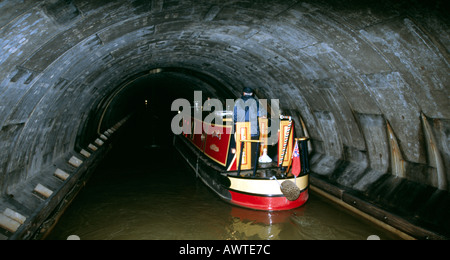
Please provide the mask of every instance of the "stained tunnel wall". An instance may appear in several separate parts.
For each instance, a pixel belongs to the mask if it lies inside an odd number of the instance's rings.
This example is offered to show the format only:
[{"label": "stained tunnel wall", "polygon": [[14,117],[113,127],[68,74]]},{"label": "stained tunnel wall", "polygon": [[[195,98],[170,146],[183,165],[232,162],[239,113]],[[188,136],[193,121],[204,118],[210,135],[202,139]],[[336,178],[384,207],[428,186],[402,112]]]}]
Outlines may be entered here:
[{"label": "stained tunnel wall", "polygon": [[[444,1],[187,1],[164,0],[143,1],[25,1],[4,1],[0,3],[0,194],[5,197],[24,192],[20,187],[49,171],[53,172],[57,161],[67,159],[123,119],[123,113],[114,112],[114,105],[108,107],[105,102],[114,97],[113,104],[122,104],[128,96],[119,91],[123,86],[136,87],[135,79],[146,74],[150,84],[162,86],[152,75],[157,68],[176,68],[187,76],[183,87],[191,90],[194,81],[209,94],[228,98],[237,97],[243,86],[253,86],[260,98],[279,99],[283,113],[294,115],[298,126],[302,120],[305,126],[298,134],[306,133],[311,139],[311,159],[313,172],[319,178],[371,198],[381,198],[374,202],[395,208],[391,194],[401,198],[409,193],[423,198],[422,205],[405,209],[407,215],[428,207],[427,200],[442,196],[446,199],[450,177],[450,150],[449,63],[450,35],[448,9]],[[413,187],[414,182],[424,188],[404,190],[405,185]],[[12,208],[20,211],[19,207],[4,202],[2,208]],[[448,206],[439,215],[449,216]],[[427,223],[436,221],[437,216],[429,216]],[[207,82],[199,74],[215,80]],[[52,184],[55,191],[63,184]]]}]

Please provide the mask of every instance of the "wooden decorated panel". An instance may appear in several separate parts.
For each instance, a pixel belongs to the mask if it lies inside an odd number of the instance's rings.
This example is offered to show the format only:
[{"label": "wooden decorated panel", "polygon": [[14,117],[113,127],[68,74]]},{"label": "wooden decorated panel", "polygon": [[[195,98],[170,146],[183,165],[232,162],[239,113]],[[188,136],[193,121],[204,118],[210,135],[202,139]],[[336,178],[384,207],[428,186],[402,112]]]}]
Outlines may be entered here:
[{"label": "wooden decorated panel", "polygon": [[261,118],[259,119],[260,133],[260,139],[262,142],[260,148],[260,157],[263,153],[263,150],[267,148],[268,142],[268,119],[266,118]]},{"label": "wooden decorated panel", "polygon": [[[236,162],[238,162],[239,164],[241,149],[241,140],[250,140],[251,138],[250,122],[237,122],[236,125],[236,154],[237,158]],[[242,156],[242,159],[241,170],[247,170],[251,169],[251,143],[244,143],[244,148]],[[239,168],[238,163],[236,166],[237,170]]]},{"label": "wooden decorated panel", "polygon": [[206,124],[208,125],[204,125],[204,130],[207,134],[205,144],[204,151],[207,156],[216,162],[225,167],[227,162],[231,135],[231,126],[221,126]]},{"label": "wooden decorated panel", "polygon": [[[286,149],[284,157],[282,166],[287,167],[292,157],[293,147],[294,129],[294,125],[293,121],[289,122],[288,120],[284,120],[280,121],[279,137],[278,146],[278,154],[279,159],[281,159],[283,155],[283,149],[284,145],[286,145]],[[280,162],[277,164],[280,165]]]}]

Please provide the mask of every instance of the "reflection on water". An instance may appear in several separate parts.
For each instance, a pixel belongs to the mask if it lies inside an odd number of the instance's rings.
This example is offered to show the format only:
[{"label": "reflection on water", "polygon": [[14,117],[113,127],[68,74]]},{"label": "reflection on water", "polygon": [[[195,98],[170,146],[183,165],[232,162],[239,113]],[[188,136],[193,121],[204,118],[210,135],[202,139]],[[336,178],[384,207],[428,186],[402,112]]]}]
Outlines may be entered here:
[{"label": "reflection on water", "polygon": [[207,188],[180,159],[174,151],[161,149],[154,150],[135,147],[124,154],[116,149],[100,167],[61,218],[47,239],[66,239],[71,235],[77,235],[83,240],[241,240],[252,239],[261,240],[324,239],[366,239],[371,235],[377,235],[383,239],[396,239],[398,238],[364,220],[360,219],[312,194],[309,201],[302,207],[294,210],[278,212],[257,211],[236,207],[224,202]]}]

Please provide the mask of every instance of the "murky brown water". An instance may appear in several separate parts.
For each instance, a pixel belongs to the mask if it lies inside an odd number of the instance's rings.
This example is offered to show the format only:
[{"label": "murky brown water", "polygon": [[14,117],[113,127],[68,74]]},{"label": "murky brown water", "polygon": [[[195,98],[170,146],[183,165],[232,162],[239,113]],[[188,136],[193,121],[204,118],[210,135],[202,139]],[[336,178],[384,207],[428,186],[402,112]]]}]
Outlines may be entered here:
[{"label": "murky brown water", "polygon": [[251,240],[272,240],[353,239],[364,240],[371,235],[376,235],[383,239],[398,239],[397,237],[365,220],[351,214],[345,210],[312,193],[308,202],[302,207],[294,210],[270,213],[245,209],[233,206],[221,200],[203,184],[172,149],[149,149],[128,143],[117,146],[109,158],[102,164],[82,191],[66,211],[47,239],[65,240],[71,235],[76,235],[83,240]]}]

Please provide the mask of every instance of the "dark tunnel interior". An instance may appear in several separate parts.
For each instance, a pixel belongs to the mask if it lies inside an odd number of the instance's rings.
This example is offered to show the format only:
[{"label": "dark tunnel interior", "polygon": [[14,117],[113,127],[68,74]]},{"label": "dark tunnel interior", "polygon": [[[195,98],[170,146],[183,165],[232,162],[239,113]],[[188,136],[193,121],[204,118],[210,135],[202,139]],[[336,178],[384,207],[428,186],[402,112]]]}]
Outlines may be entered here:
[{"label": "dark tunnel interior", "polygon": [[[77,146],[80,150],[85,147],[96,137],[98,130],[102,132],[106,130],[102,125],[107,126],[111,125],[128,115],[132,115],[149,121],[148,124],[155,124],[154,128],[162,129],[165,134],[160,136],[168,136],[169,138],[173,136],[170,127],[172,119],[177,112],[172,110],[171,106],[174,101],[178,99],[184,99],[192,103],[194,99],[194,91],[202,91],[202,104],[208,98],[216,98],[223,101],[228,98],[234,98],[231,93],[227,92],[226,87],[212,77],[204,73],[188,69],[178,68],[157,68],[141,75],[137,75],[127,81],[116,90],[104,99],[98,107],[99,110],[91,112],[92,114],[78,135]],[[142,117],[142,114],[147,114],[147,117]],[[166,139],[165,145],[170,143]]]},{"label": "dark tunnel interior", "polygon": [[[178,98],[193,100],[193,91],[202,91],[202,98],[237,99],[244,86],[252,86],[260,99],[279,99],[282,112],[294,116],[296,135],[310,138],[310,158],[314,183],[337,197],[351,204],[354,197],[381,208],[439,236],[450,237],[450,199],[448,183],[450,179],[450,22],[448,2],[439,0],[365,1],[291,0],[269,1],[135,0],[115,1],[55,0],[12,0],[0,2],[0,214],[6,210],[12,210],[24,218],[15,231],[1,237],[14,239],[29,238],[71,190],[107,155],[115,136],[121,134],[121,127],[127,127],[127,121],[149,115],[146,119],[164,129],[170,143],[170,122],[176,111],[171,111],[171,103]],[[45,199],[37,199],[33,192],[41,185],[54,193]],[[67,178],[63,181],[54,178],[54,172],[64,172]],[[413,235],[420,238],[434,237],[425,231]]]}]

